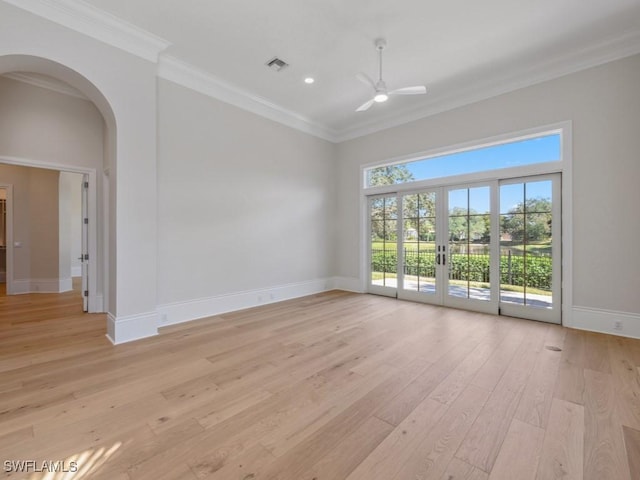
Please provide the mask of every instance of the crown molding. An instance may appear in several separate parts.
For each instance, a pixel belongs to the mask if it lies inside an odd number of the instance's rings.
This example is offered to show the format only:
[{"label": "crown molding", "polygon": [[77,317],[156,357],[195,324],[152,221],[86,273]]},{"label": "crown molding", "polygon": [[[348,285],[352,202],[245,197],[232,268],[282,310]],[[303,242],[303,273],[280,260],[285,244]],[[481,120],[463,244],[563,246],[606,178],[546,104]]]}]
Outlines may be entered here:
[{"label": "crown molding", "polygon": [[78,90],[54,79],[48,80],[40,76],[36,76],[27,72],[12,72],[1,75],[4,77],[27,84],[59,93],[89,101],[87,97]]},{"label": "crown molding", "polygon": [[158,64],[158,76],[162,78],[211,97],[282,124],[309,134],[336,143],[337,131],[317,123],[299,114],[275,104],[264,98],[230,84],[205,71],[171,56],[161,55]]},{"label": "crown molding", "polygon": [[158,55],[169,46],[169,42],[137,27],[113,15],[95,7],[81,0],[3,0],[4,2],[83,34],[110,45],[136,56],[155,63],[158,59]]},{"label": "crown molding", "polygon": [[570,53],[556,56],[532,66],[513,69],[506,76],[503,69],[492,69],[491,74],[484,77],[474,78],[467,88],[462,88],[436,98],[432,98],[427,105],[406,109],[381,119],[355,125],[350,128],[340,130],[335,139],[337,143],[350,140],[385,130],[464,106],[584,70],[640,53],[640,31],[628,31],[599,43]]}]

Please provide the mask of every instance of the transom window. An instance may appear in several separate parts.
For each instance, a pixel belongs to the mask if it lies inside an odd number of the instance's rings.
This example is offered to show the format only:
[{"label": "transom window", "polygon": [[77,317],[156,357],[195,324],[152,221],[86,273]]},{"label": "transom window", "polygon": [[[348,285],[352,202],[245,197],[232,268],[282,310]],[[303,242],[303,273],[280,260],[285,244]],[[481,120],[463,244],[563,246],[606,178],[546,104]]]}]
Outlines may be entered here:
[{"label": "transom window", "polygon": [[558,162],[562,160],[561,151],[561,132],[556,132],[485,146],[475,147],[465,150],[431,156],[413,160],[365,169],[365,188],[386,185],[400,184],[496,170],[550,162]]}]

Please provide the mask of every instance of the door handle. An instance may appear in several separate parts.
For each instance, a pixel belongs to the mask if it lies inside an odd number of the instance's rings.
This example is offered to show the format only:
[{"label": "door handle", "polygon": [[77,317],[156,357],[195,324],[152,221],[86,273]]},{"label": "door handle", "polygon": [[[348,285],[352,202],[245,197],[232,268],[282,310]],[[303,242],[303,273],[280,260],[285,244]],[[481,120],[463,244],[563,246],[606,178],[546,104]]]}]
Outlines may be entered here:
[{"label": "door handle", "polygon": [[441,254],[439,253],[437,253],[436,257],[436,261],[437,265],[440,265],[441,263]]},{"label": "door handle", "polygon": [[443,265],[446,265],[446,254],[444,253],[443,252],[442,257]]}]

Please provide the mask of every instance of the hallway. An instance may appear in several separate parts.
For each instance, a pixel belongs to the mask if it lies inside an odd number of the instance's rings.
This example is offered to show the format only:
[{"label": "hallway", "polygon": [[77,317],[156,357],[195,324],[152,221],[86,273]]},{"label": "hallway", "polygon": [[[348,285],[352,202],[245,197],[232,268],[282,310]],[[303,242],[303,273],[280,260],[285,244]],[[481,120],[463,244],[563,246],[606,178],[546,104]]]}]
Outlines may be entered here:
[{"label": "hallway", "polygon": [[[80,278],[73,278],[73,291],[57,294],[30,294],[6,296],[6,284],[0,284],[0,345],[2,360],[0,364],[0,372],[74,356],[94,348],[99,345],[111,345],[105,337],[106,329],[105,314],[85,314],[82,310],[82,306]],[[12,389],[11,385],[0,385],[0,393]]]}]

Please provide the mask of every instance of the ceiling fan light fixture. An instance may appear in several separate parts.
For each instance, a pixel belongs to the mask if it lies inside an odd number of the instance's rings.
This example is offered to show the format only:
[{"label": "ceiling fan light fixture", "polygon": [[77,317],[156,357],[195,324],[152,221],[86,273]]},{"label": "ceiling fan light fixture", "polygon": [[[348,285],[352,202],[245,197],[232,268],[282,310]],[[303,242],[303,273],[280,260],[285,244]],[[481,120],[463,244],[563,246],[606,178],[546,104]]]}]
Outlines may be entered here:
[{"label": "ceiling fan light fixture", "polygon": [[372,87],[374,91],[374,95],[366,102],[356,109],[356,112],[362,112],[366,111],[375,103],[382,103],[387,101],[390,95],[417,95],[427,93],[426,87],[422,85],[400,88],[389,91],[383,79],[382,72],[382,53],[386,46],[386,41],[383,39],[376,39],[375,44],[378,54],[379,65],[378,72],[378,81],[374,82],[369,76],[361,72],[356,75],[356,78],[366,85]]}]

